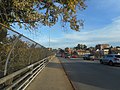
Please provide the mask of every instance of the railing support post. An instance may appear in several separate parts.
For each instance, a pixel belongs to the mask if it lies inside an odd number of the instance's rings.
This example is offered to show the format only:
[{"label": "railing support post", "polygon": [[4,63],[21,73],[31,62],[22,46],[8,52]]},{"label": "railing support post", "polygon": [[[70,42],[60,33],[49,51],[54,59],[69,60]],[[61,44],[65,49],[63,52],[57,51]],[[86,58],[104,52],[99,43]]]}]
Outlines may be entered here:
[{"label": "railing support post", "polygon": [[7,57],[4,70],[4,76],[6,76],[7,72],[8,63],[10,58],[10,56],[15,46],[19,39],[22,35],[19,35],[15,40],[11,49]]}]

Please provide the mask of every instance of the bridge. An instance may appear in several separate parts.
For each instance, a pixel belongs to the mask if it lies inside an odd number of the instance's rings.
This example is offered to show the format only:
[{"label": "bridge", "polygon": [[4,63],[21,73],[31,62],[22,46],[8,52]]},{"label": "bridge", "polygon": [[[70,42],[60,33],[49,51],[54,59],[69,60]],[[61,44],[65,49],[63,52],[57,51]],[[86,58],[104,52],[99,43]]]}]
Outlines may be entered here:
[{"label": "bridge", "polygon": [[72,87],[70,82],[67,77],[65,72],[60,63],[59,59],[55,57],[55,52],[43,46],[38,43],[19,33],[12,29],[0,24],[0,27],[4,27],[4,29],[0,31],[0,72],[0,90],[73,90],[73,87]]},{"label": "bridge", "polygon": [[84,60],[80,57],[75,59],[73,58],[56,57],[55,52],[49,48],[47,48],[32,40],[8,27],[1,25],[0,27],[4,27],[6,29],[0,30],[0,82],[0,90],[120,90],[119,84],[120,82],[119,75],[120,77],[120,67],[118,66],[111,66],[100,64],[99,60],[89,61],[91,60]]}]

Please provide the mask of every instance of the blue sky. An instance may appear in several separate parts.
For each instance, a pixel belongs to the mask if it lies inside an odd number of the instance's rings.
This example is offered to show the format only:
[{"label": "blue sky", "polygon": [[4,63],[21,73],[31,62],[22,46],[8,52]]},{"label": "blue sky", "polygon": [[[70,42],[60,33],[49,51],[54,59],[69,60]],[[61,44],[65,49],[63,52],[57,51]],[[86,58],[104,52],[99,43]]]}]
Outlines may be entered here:
[{"label": "blue sky", "polygon": [[120,39],[119,41],[120,35],[120,0],[87,0],[86,5],[87,3],[87,7],[88,6],[86,10],[82,11],[78,11],[77,14],[79,16],[76,16],[80,19],[82,18],[84,21],[84,28],[79,31],[81,32],[77,32],[72,30],[68,27],[64,29],[61,27],[61,23],[58,23],[52,27],[39,26],[38,30],[30,32],[22,29],[17,28],[19,27],[14,28],[19,32],[32,39],[44,46],[47,47],[49,47],[49,34],[50,36],[50,47],[55,48],[76,47],[75,46],[78,44],[85,44],[89,46],[94,46],[97,44],[107,43],[114,46],[119,45],[120,47]]}]

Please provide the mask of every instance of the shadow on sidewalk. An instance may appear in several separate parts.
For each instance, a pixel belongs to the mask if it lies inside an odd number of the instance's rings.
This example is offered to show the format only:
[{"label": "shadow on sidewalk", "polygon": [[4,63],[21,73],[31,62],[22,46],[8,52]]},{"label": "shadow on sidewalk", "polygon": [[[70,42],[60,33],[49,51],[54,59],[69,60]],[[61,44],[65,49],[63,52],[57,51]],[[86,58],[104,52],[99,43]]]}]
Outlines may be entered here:
[{"label": "shadow on sidewalk", "polygon": [[48,62],[50,63],[45,67],[54,68],[61,69],[62,68],[61,63],[52,62]]}]

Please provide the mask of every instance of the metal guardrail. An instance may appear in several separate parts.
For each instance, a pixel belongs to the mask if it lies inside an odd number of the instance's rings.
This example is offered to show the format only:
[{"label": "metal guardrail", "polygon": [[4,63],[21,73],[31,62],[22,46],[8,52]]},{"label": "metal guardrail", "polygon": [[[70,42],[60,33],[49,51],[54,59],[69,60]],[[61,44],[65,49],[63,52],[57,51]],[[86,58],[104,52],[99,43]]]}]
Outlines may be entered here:
[{"label": "metal guardrail", "polygon": [[0,90],[20,90],[30,82],[30,80],[37,75],[37,73],[41,71],[45,66],[48,62],[52,54],[53,55],[54,55],[53,51],[48,49],[36,42],[19,33],[12,29],[0,23]]},{"label": "metal guardrail", "polygon": [[52,57],[53,56],[50,56],[46,58],[39,61],[24,68],[20,70],[6,76],[0,79],[1,89],[0,90],[24,90],[28,85],[36,76],[47,64]]},{"label": "metal guardrail", "polygon": [[0,77],[2,77],[12,73],[25,67],[36,62],[53,54],[55,54],[51,51],[53,50],[49,50],[48,48],[46,48],[38,43],[34,41],[19,33],[12,29],[7,27],[0,23]]}]

